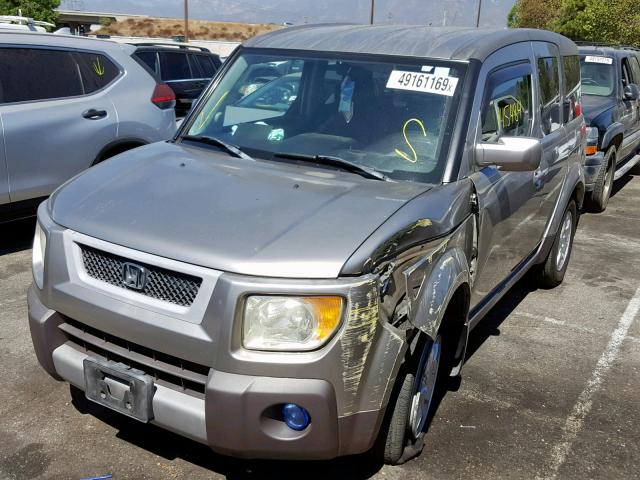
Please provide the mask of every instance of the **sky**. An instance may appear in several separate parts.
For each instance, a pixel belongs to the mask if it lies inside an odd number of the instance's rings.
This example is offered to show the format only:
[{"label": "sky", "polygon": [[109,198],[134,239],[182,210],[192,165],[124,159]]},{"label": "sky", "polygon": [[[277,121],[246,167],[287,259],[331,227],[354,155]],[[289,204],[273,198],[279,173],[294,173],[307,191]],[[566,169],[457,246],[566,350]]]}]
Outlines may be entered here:
[{"label": "sky", "polygon": [[[296,24],[306,23],[341,22],[369,23],[371,0],[189,0],[190,17],[200,19],[257,23],[277,23],[290,22]],[[375,0],[375,23],[425,24],[429,25],[468,26],[475,25],[478,5],[480,0]],[[177,18],[183,15],[183,0],[61,0],[61,9],[92,11],[110,13],[139,14]],[[515,0],[482,0],[481,26],[506,27],[507,15]]]}]

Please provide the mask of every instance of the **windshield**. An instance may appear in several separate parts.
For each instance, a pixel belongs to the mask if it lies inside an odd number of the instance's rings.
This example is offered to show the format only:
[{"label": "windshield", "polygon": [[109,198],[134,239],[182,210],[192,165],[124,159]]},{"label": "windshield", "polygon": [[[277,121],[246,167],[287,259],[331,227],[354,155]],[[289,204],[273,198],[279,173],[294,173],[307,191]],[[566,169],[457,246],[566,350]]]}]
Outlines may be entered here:
[{"label": "windshield", "polygon": [[615,72],[612,58],[596,56],[581,57],[582,95],[609,96],[614,95],[615,87]]},{"label": "windshield", "polygon": [[362,61],[337,57],[295,56],[289,54],[273,55],[243,53],[237,57],[219,83],[192,118],[186,133],[191,136],[212,137],[237,146],[255,157],[284,161],[278,154],[318,156],[318,163],[322,163],[321,157],[332,156],[378,171],[392,179],[405,179],[434,184],[441,181],[455,114],[459,101],[464,64],[425,60],[419,62],[384,60]]}]

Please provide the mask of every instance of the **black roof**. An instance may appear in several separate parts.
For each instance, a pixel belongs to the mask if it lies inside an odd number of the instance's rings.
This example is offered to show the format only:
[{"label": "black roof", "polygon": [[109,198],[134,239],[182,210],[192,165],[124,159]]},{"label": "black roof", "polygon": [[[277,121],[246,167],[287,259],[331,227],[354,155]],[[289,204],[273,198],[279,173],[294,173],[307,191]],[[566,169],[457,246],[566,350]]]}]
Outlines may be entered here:
[{"label": "black roof", "polygon": [[380,54],[463,60],[476,59],[482,61],[499,48],[512,44],[525,41],[544,41],[556,44],[563,55],[577,55],[577,48],[572,41],[558,34],[542,30],[528,29],[482,29],[462,27],[433,27],[413,25],[361,25],[328,24],[286,28],[255,37],[243,43],[246,47],[374,54]]}]

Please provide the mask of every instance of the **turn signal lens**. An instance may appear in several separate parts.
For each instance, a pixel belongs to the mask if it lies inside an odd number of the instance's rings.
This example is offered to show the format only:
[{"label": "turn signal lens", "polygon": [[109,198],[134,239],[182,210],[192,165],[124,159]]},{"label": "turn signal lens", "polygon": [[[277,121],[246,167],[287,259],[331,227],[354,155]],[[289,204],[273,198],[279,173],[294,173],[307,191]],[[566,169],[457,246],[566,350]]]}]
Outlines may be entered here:
[{"label": "turn signal lens", "polygon": [[284,351],[306,351],[316,349],[328,341],[340,325],[343,307],[343,301],[342,297],[327,296],[292,297],[281,296],[249,296],[245,305],[243,327],[243,343],[245,348],[255,350]]},{"label": "turn signal lens", "polygon": [[586,155],[593,155],[597,153],[598,151],[598,147],[594,145],[592,146],[590,145],[585,148],[585,151]]},{"label": "turn signal lens", "polygon": [[39,290],[43,288],[44,276],[44,267],[46,250],[47,238],[39,222],[36,222],[36,226],[32,252],[32,269],[34,281]]}]

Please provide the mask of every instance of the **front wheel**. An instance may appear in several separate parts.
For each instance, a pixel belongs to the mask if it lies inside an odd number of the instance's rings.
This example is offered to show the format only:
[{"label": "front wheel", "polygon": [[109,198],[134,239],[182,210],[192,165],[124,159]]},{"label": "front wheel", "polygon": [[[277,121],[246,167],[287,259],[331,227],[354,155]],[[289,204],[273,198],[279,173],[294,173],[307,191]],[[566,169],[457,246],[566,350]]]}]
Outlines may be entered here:
[{"label": "front wheel", "polygon": [[561,284],[564,278],[569,263],[577,221],[577,210],[575,201],[571,200],[564,214],[557,233],[551,250],[546,260],[541,269],[540,280],[541,287],[549,288],[553,288]]},{"label": "front wheel", "polygon": [[419,356],[415,355],[403,368],[402,376],[397,379],[401,384],[394,404],[388,406],[393,408],[385,434],[384,451],[384,462],[393,465],[402,464],[421,453],[424,443],[424,435],[432,416],[434,394],[439,383],[439,379],[442,368],[442,339],[439,334],[435,341],[429,340],[425,341]]}]

